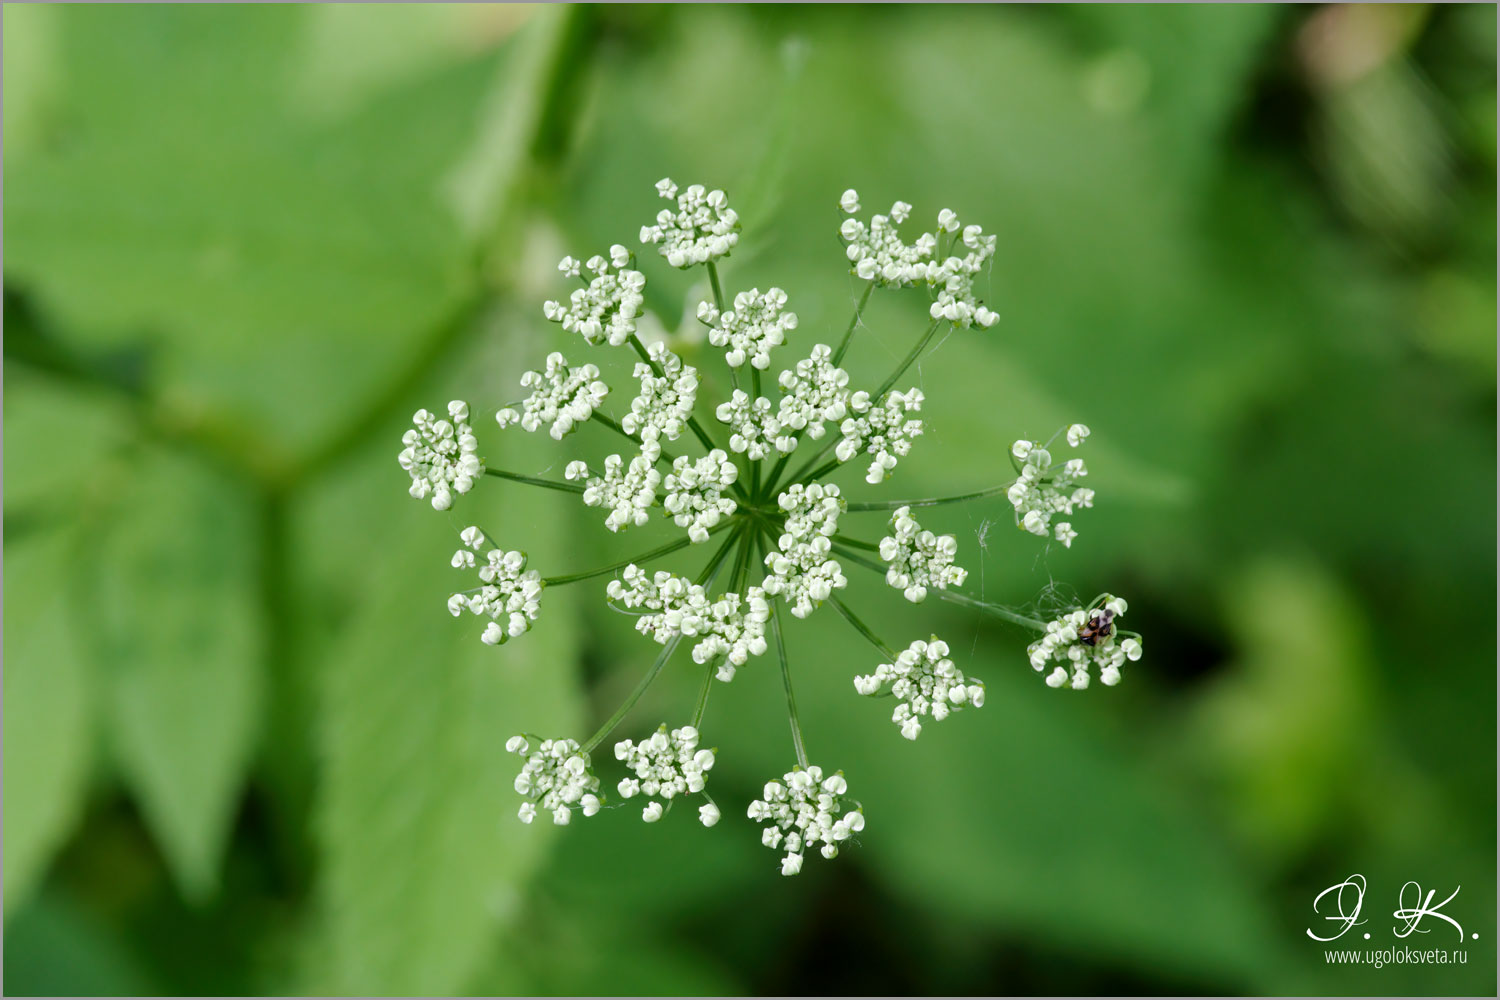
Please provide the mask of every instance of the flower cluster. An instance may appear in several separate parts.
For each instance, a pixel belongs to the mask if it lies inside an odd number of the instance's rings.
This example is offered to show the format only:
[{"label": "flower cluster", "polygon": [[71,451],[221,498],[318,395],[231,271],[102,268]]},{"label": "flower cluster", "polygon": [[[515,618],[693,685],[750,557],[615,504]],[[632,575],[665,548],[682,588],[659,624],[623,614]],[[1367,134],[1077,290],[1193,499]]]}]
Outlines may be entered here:
[{"label": "flower cluster", "polygon": [[[1054,527],[1052,518],[1058,514],[1072,515],[1075,509],[1093,507],[1094,491],[1077,483],[1088,474],[1083,459],[1069,458],[1060,469],[1054,467],[1051,453],[1044,445],[1026,440],[1017,440],[1012,447],[1012,455],[1021,462],[1019,476],[1006,493],[1015,510],[1017,524],[1025,530],[1042,537],[1051,534],[1068,548],[1077,535],[1070,522],[1060,521]],[[1066,438],[1070,447],[1077,448],[1089,434],[1089,429],[1080,423],[1068,427]]]},{"label": "flower cluster", "polygon": [[719,405],[715,412],[716,418],[730,428],[730,449],[736,453],[743,454],[752,461],[759,461],[774,452],[788,453],[796,447],[796,439],[781,423],[777,415],[773,413],[771,401],[764,397],[752,398],[742,390],[734,389],[729,400]]},{"label": "flower cluster", "polygon": [[569,824],[574,809],[580,809],[585,817],[594,816],[600,809],[603,801],[597,794],[601,782],[592,773],[589,757],[573,739],[542,740],[534,752],[527,737],[518,735],[507,741],[506,750],[524,758],[524,764],[514,783],[516,792],[526,798],[517,812],[521,821],[530,824],[540,808],[551,812],[555,825]]},{"label": "flower cluster", "polygon": [[640,393],[631,403],[631,412],[622,418],[621,425],[627,433],[639,436],[642,442],[642,451],[653,463],[660,455],[660,439],[674,441],[679,437],[691,416],[696,400],[699,382],[698,372],[694,367],[684,365],[681,359],[658,341],[648,348],[649,362],[637,362],[633,373],[641,385]]},{"label": "flower cluster", "polygon": [[674,459],[672,471],[665,478],[666,495],[663,501],[663,509],[672,515],[677,526],[687,528],[690,539],[695,543],[707,541],[711,530],[737,509],[736,501],[722,494],[737,481],[739,469],[722,449],[714,449],[697,461],[684,456]]},{"label": "flower cluster", "polygon": [[837,589],[845,588],[847,581],[837,560],[831,558],[831,537],[836,533],[839,517],[847,506],[837,486],[813,484],[806,486],[797,484],[780,495],[777,502],[786,515],[777,551],[766,554],[765,564],[770,573],[762,584],[766,593],[780,597],[790,603],[793,616],[805,618]]},{"label": "flower cluster", "polygon": [[608,386],[599,379],[600,371],[593,363],[571,369],[562,353],[554,352],[548,355],[544,371],[528,371],[521,378],[521,387],[532,389],[532,393],[524,402],[521,414],[509,406],[496,412],[497,423],[503,428],[518,422],[527,432],[534,432],[544,425],[548,426],[550,436],[555,440],[561,440],[579,424],[589,419],[610,392]]},{"label": "flower cluster", "polygon": [[585,505],[609,508],[604,525],[615,532],[629,527],[646,525],[662,478],[652,459],[644,454],[637,454],[627,465],[619,453],[606,457],[603,476],[591,476],[587,464],[581,461],[570,462],[565,469],[565,478],[569,481],[587,479],[582,497]]},{"label": "flower cluster", "polygon": [[[557,825],[600,812],[603,800],[591,757],[685,646],[704,685],[687,726],[613,744],[624,774],[610,777],[623,799],[641,798],[643,820],[657,823],[680,797],[692,796],[704,827],[716,826],[722,813],[705,788],[718,751],[704,747],[698,727],[711,694],[753,658],[771,653],[778,658],[796,765],[747,808],[787,876],[799,872],[810,849],[830,859],[865,826],[844,778],[809,764],[783,629],[808,616],[825,602],[880,656],[872,672],[853,678],[859,695],[891,697],[892,720],[904,738],[915,741],[925,725],[984,702],[985,688],[936,636],[901,647],[886,642],[881,621],[839,592],[850,586],[844,571],[872,573],[873,590],[894,602],[877,577],[915,604],[934,597],[1041,633],[1027,652],[1052,687],[1084,688],[1095,673],[1106,686],[1118,683],[1123,662],[1141,657],[1140,637],[1117,629],[1126,603],[1109,595],[1047,623],[961,591],[968,572],[956,564],[957,539],[922,528],[913,509],[1007,494],[1022,529],[1069,544],[1076,535],[1065,517],[1093,502],[1082,460],[1053,463],[1048,443],[1014,443],[1015,482],[977,482],[958,495],[910,500],[845,496],[831,476],[880,487],[926,430],[921,389],[899,389],[946,330],[993,326],[999,319],[976,295],[976,284],[995,254],[996,239],[943,208],[932,231],[901,237],[913,209],[903,201],[863,222],[854,189],[840,199],[847,264],[865,285],[837,350],[818,342],[799,360],[778,354],[799,324],[781,287],[751,288],[724,301],[720,270],[740,239],[740,220],[723,192],[664,179],[657,192],[670,203],[639,235],[673,268],[703,266],[714,297],[694,309],[712,347],[685,360],[658,338],[638,336],[646,279],[624,245],[584,261],[567,256],[558,267],[583,287],[542,307],[546,318],[581,336],[589,364],[554,353],[520,381],[528,396],[494,414],[500,429],[515,424],[562,442],[587,423],[581,437],[608,432],[629,438],[628,447],[599,461],[558,460],[563,477],[484,467],[463,401],[450,404],[447,418],[419,410],[398,460],[412,481],[411,494],[445,510],[486,473],[596,507],[612,533],[670,519],[680,532],[674,540],[607,564],[544,577],[477,527],[465,528],[453,567],[479,573],[479,586],[448,597],[450,613],[484,616],[482,641],[495,646],[526,633],[537,619],[542,590],[577,583],[605,591],[611,610],[632,615],[637,631],[661,647],[649,673],[585,741],[515,736],[505,746],[524,761],[515,783],[523,823],[545,810]],[[872,391],[858,388],[842,366],[877,289],[918,289],[931,315],[914,346]],[[673,552],[708,543],[709,554],[688,577],[663,566]],[[610,390],[600,373],[612,363],[640,385],[606,407]],[[1067,445],[1077,449],[1089,431],[1079,423],[1066,430]],[[806,442],[806,461],[793,464],[789,457]]]},{"label": "flower cluster", "polygon": [[544,302],[543,313],[547,319],[561,324],[565,331],[579,333],[591,345],[605,342],[615,347],[626,343],[636,332],[635,320],[640,316],[644,300],[645,275],[630,268],[630,255],[626,248],[618,244],[611,247],[609,260],[597,255],[582,263],[570,256],[560,261],[559,270],[567,276],[581,279],[584,269],[591,275],[585,287],[573,292],[567,305],[554,301]]},{"label": "flower cluster", "polygon": [[841,422],[847,414],[850,395],[848,374],[831,362],[832,351],[826,344],[816,344],[810,356],[780,374],[778,382],[782,392],[777,417],[780,426],[799,432],[805,430],[810,439],[821,439],[825,433],[825,422]]},{"label": "flower cluster", "polygon": [[980,708],[984,700],[984,685],[976,679],[966,678],[949,657],[949,646],[934,635],[930,642],[916,641],[895,657],[895,663],[880,663],[873,674],[854,677],[854,685],[859,694],[871,696],[887,691],[899,700],[891,718],[906,739],[915,740],[922,730],[922,716],[941,721],[968,704]]},{"label": "flower cluster", "polygon": [[[616,758],[624,763],[632,775],[618,782],[618,792],[626,800],[640,794],[649,798],[663,800],[649,802],[643,810],[643,820],[649,823],[658,821],[664,813],[663,801],[669,804],[677,796],[702,792],[706,784],[706,774],[714,766],[715,752],[710,749],[699,749],[699,731],[691,725],[670,731],[664,723],[652,736],[637,743],[627,740],[618,741],[614,749]],[[700,814],[700,819],[711,826],[706,814]]]},{"label": "flower cluster", "polygon": [[865,828],[861,808],[846,799],[847,784],[841,772],[825,778],[820,767],[811,765],[785,774],[782,782],[771,781],[764,786],[763,797],[752,802],[748,809],[748,818],[766,824],[761,841],[768,848],[786,850],[780,873],[786,876],[795,875],[802,869],[804,850],[822,845],[820,852],[827,859],[836,858],[840,844]]},{"label": "flower cluster", "polygon": [[[862,279],[895,288],[924,285],[936,294],[929,313],[934,320],[945,320],[959,327],[992,327],[999,316],[978,301],[973,282],[994,255],[996,237],[984,235],[979,225],[962,226],[956,214],[946,207],[938,215],[938,229],[942,236],[925,231],[911,245],[903,242],[896,227],[908,219],[913,206],[897,200],[887,215],[874,215],[868,225],[854,217],[845,220],[840,230],[853,273]],[[850,188],[841,199],[841,208],[852,216],[860,210],[857,192]]]},{"label": "flower cluster", "polygon": [[743,597],[733,590],[712,598],[705,587],[663,570],[650,575],[634,564],[627,566],[620,579],[610,581],[606,590],[609,600],[627,609],[644,611],[635,624],[638,630],[661,645],[679,637],[698,638],[692,653],[695,662],[704,664],[719,660],[718,678],[729,681],[751,655],[761,655],[766,651],[765,628],[771,612],[762,588],[750,586]]},{"label": "flower cluster", "polygon": [[465,401],[455,400],[448,405],[449,419],[442,419],[425,409],[419,409],[413,416],[414,427],[403,435],[404,448],[398,455],[398,463],[411,477],[410,495],[421,500],[431,494],[431,504],[437,511],[451,508],[454,493],[467,494],[484,470],[484,464],[477,454],[477,441],[468,422],[469,408]]},{"label": "flower cluster", "polygon": [[911,514],[911,506],[902,506],[893,513],[890,523],[892,534],[883,538],[879,544],[879,557],[889,565],[886,575],[887,584],[902,591],[908,601],[919,603],[925,599],[929,588],[945,590],[950,586],[961,586],[967,576],[967,570],[954,565],[958,543],[953,535],[938,536],[922,527]]},{"label": "flower cluster", "polygon": [[873,456],[865,481],[877,486],[888,477],[900,458],[908,455],[913,440],[923,433],[923,420],[907,416],[919,412],[925,397],[921,390],[914,387],[906,392],[889,391],[877,405],[872,405],[868,393],[856,392],[850,397],[849,407],[854,413],[841,424],[842,439],[834,452],[841,462],[847,462],[862,451]]},{"label": "flower cluster", "polygon": [[698,319],[709,327],[708,340],[714,347],[727,347],[724,360],[732,368],[739,368],[748,360],[755,369],[764,370],[770,366],[770,351],[785,342],[786,335],[797,327],[798,320],[795,312],[783,311],[787,300],[786,292],[774,286],[762,295],[757,288],[737,294],[733,301],[733,308],[721,313],[713,303],[700,302],[697,312]]},{"label": "flower cluster", "polygon": [[1138,661],[1143,653],[1140,637],[1130,634],[1121,639],[1116,622],[1125,612],[1128,604],[1122,599],[1104,595],[1093,608],[1075,610],[1048,623],[1044,637],[1028,646],[1028,656],[1034,669],[1041,673],[1050,664],[1055,666],[1045,679],[1049,687],[1065,687],[1081,691],[1089,686],[1091,665],[1100,668],[1099,680],[1107,686],[1113,686],[1121,680],[1120,670],[1126,661]]},{"label": "flower cluster", "polygon": [[659,246],[658,250],[671,266],[681,268],[714,261],[727,256],[738,243],[740,226],[737,213],[727,205],[727,198],[722,190],[707,191],[702,185],[690,185],[679,194],[677,185],[668,177],[656,184],[659,195],[665,200],[676,200],[677,212],[665,208],[658,214],[655,224],[641,227],[640,242]]},{"label": "flower cluster", "polygon": [[491,618],[481,636],[481,641],[489,645],[497,645],[526,633],[539,615],[539,600],[543,585],[539,574],[534,570],[526,570],[526,557],[523,553],[492,548],[484,556],[484,563],[480,566],[475,555],[487,541],[480,529],[471,525],[460,534],[466,547],[456,551],[450,563],[456,569],[477,569],[482,585],[469,593],[453,593],[446,602],[450,613],[457,618],[466,609],[473,614]]}]

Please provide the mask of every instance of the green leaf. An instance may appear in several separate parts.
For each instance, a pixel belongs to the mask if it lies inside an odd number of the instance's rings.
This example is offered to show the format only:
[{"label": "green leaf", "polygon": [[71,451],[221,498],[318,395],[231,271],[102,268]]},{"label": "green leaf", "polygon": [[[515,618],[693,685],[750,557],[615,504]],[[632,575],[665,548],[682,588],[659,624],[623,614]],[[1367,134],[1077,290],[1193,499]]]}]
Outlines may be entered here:
[{"label": "green leaf", "polygon": [[339,117],[313,113],[300,98],[309,70],[298,58],[308,34],[308,10],[270,6],[216,10],[130,8],[57,10],[59,106],[52,111],[53,141],[7,165],[7,280],[22,282],[70,335],[90,346],[129,344],[155,351],[152,379],[167,406],[194,420],[210,415],[239,429],[241,447],[268,449],[287,461],[328,437],[351,408],[366,404],[428,349],[427,338],[473,291],[472,253],[440,191],[440,181],[470,141],[480,100],[494,75],[495,56],[460,62],[367,98]]},{"label": "green leaf", "polygon": [[185,458],[167,452],[148,452],[88,553],[92,576],[82,597],[90,629],[97,631],[98,664],[107,691],[111,743],[119,767],[162,848],[180,890],[193,901],[212,894],[261,718],[263,625],[259,615],[255,515],[242,487]]},{"label": "green leaf", "polygon": [[70,508],[89,486],[91,470],[97,470],[97,462],[126,439],[130,430],[129,415],[118,401],[102,394],[80,391],[78,387],[14,364],[5,376],[4,439],[6,485],[4,500],[6,518],[49,519]]},{"label": "green leaf", "polygon": [[[531,632],[498,648],[481,644],[479,619],[450,617],[444,605],[450,592],[475,585],[473,575],[448,565],[461,527],[476,522],[503,544],[528,551],[536,567],[566,549],[553,495],[545,491],[486,479],[447,516],[408,496],[391,447],[382,447],[314,497],[299,517],[298,536],[312,590],[306,600],[337,624],[324,664],[321,741],[325,766],[317,830],[323,857],[320,892],[326,926],[313,990],[337,993],[445,994],[461,990],[481,966],[495,935],[517,908],[524,883],[539,866],[553,835],[549,824],[523,825],[516,818],[517,799],[512,786],[519,762],[503,746],[518,731],[583,737],[574,667],[578,648],[572,588],[558,588],[543,595],[541,617]],[[532,450],[530,461],[545,462],[546,449]]]},{"label": "green leaf", "polygon": [[4,841],[5,911],[8,916],[28,899],[53,854],[75,823],[84,799],[92,755],[93,694],[79,645],[76,606],[65,585],[84,557],[72,532],[58,529],[5,545],[5,577],[4,694],[8,708],[4,730],[6,827]]}]

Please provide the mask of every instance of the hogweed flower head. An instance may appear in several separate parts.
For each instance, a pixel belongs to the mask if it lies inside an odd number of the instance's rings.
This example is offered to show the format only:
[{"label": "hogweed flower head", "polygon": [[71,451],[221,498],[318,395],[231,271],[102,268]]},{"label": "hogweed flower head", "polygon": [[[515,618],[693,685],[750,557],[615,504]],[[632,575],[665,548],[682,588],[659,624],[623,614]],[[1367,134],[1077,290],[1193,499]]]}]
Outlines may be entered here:
[{"label": "hogweed flower head", "polygon": [[901,591],[908,601],[919,603],[924,600],[930,588],[944,590],[951,586],[961,586],[967,577],[967,570],[954,565],[958,543],[953,535],[938,536],[922,527],[912,515],[910,506],[904,506],[894,511],[890,523],[892,534],[882,539],[879,545],[880,558],[889,565],[886,576],[887,584]]},{"label": "hogweed flower head", "polygon": [[450,614],[458,618],[464,610],[492,619],[480,636],[486,645],[498,645],[525,634],[539,615],[542,582],[538,572],[526,569],[527,559],[523,553],[492,548],[483,554],[483,563],[475,557],[487,541],[478,528],[470,526],[461,535],[466,547],[456,551],[450,563],[456,569],[476,569],[482,585],[471,592],[451,594],[447,604]]},{"label": "hogweed flower head", "polygon": [[795,313],[784,310],[787,300],[786,292],[774,287],[763,294],[757,289],[735,295],[732,309],[721,312],[713,303],[701,302],[698,308],[698,319],[709,327],[708,335],[709,343],[716,347],[727,347],[724,360],[732,368],[739,368],[748,361],[754,368],[762,370],[769,368],[771,351],[785,342],[787,334],[796,328],[798,321]]},{"label": "hogweed flower head", "polygon": [[600,369],[591,363],[571,369],[562,353],[554,352],[547,357],[544,371],[527,371],[521,378],[521,387],[533,390],[523,404],[523,412],[507,407],[496,412],[497,423],[503,428],[518,422],[527,432],[535,432],[545,425],[554,440],[561,440],[579,424],[589,419],[608,395],[610,389],[600,378]]},{"label": "hogweed flower head", "polygon": [[1046,684],[1054,688],[1086,689],[1090,682],[1090,669],[1097,666],[1101,683],[1112,687],[1121,680],[1121,669],[1126,662],[1139,660],[1143,653],[1140,637],[1132,633],[1120,633],[1118,622],[1128,608],[1125,600],[1104,594],[1092,607],[1067,613],[1047,624],[1045,635],[1027,648],[1032,667],[1039,672],[1047,671]]},{"label": "hogweed flower head", "polygon": [[446,510],[452,506],[454,494],[467,494],[484,470],[484,464],[477,454],[477,440],[468,422],[469,408],[463,400],[449,402],[447,420],[424,409],[417,410],[413,418],[414,428],[403,435],[403,448],[398,457],[399,465],[410,474],[412,482],[409,492],[412,497],[422,499],[430,495],[433,509]]},{"label": "hogweed flower head", "polygon": [[[706,375],[659,341],[644,345],[637,331],[646,279],[622,244],[586,260],[567,257],[559,270],[582,287],[543,306],[544,316],[581,336],[577,364],[554,352],[521,380],[529,397],[494,414],[500,429],[515,423],[569,445],[578,437],[615,435],[600,469],[574,454],[547,465],[539,475],[484,466],[464,403],[451,403],[447,418],[419,411],[398,460],[412,481],[411,493],[444,510],[483,476],[569,495],[603,512],[611,533],[659,524],[674,540],[607,566],[547,578],[475,526],[464,529],[452,566],[479,574],[479,586],[449,596],[449,612],[487,617],[482,641],[498,646],[536,627],[543,589],[593,580],[613,610],[633,616],[636,630],[655,646],[651,667],[615,712],[585,741],[514,736],[506,748],[524,759],[516,782],[522,822],[546,812],[556,824],[599,813],[603,800],[591,757],[684,646],[702,686],[685,725],[613,744],[624,774],[610,777],[622,799],[643,798],[642,820],[657,823],[682,796],[696,796],[700,824],[715,828],[723,814],[705,787],[717,753],[702,746],[701,727],[710,693],[742,669],[778,669],[784,687],[796,765],[747,806],[767,845],[780,853],[782,874],[797,874],[811,849],[831,859],[863,829],[864,817],[843,776],[810,764],[792,690],[796,623],[827,604],[882,656],[872,672],[853,679],[859,695],[893,697],[892,720],[908,740],[927,724],[983,704],[986,689],[936,636],[896,651],[845,602],[855,588],[845,571],[871,570],[913,604],[935,597],[1036,631],[1029,658],[1052,686],[1085,687],[1097,666],[1101,683],[1116,684],[1123,663],[1140,658],[1140,638],[1118,630],[1125,603],[1109,596],[1046,623],[962,591],[969,575],[957,562],[957,538],[922,527],[916,510],[1005,494],[1020,526],[1068,545],[1076,535],[1068,517],[1094,501],[1080,459],[1054,463],[1048,446],[1020,440],[1011,449],[1017,478],[954,496],[901,500],[870,498],[866,487],[885,485],[925,433],[922,389],[896,387],[943,330],[993,326],[998,319],[975,291],[995,251],[995,239],[943,208],[932,230],[902,237],[913,207],[902,201],[865,222],[853,188],[838,198],[848,266],[866,284],[838,346],[795,343],[800,327],[781,288],[743,291],[725,303],[719,270],[740,240],[740,220],[722,191],[662,180],[657,192],[671,204],[639,233],[675,269],[703,265],[713,296],[694,307],[711,347],[693,360],[725,368]],[[856,384],[842,365],[875,290],[921,289],[931,322],[905,358],[879,386]],[[680,550],[709,551],[685,574],[653,564]],[[632,399],[611,401],[604,370],[640,385]],[[868,538],[873,526],[861,516],[876,511],[889,523],[884,537]],[[1067,447],[1078,448],[1090,431],[1079,423],[1065,429]]]},{"label": "hogweed flower head", "polygon": [[763,824],[762,844],[770,849],[785,851],[781,871],[784,876],[799,874],[806,850],[815,849],[826,859],[837,857],[840,846],[864,829],[864,815],[858,804],[847,798],[848,785],[841,772],[826,777],[818,765],[808,765],[786,773],[781,781],[771,781],[764,786],[762,797],[748,805],[748,818]]},{"label": "hogweed flower head", "polygon": [[576,741],[569,739],[541,740],[533,751],[529,738],[518,735],[507,741],[506,750],[522,757],[524,764],[514,783],[515,791],[525,799],[517,813],[522,822],[530,824],[540,810],[549,812],[555,825],[568,825],[575,810],[587,818],[599,813],[603,799],[597,794],[601,783],[593,773],[589,755]]},{"label": "hogweed flower head", "polygon": [[737,213],[728,207],[726,194],[720,190],[707,190],[701,185],[690,185],[680,193],[676,184],[668,177],[657,183],[657,190],[662,198],[676,201],[677,211],[664,209],[658,214],[655,224],[641,227],[640,236],[641,243],[655,246],[671,266],[681,268],[712,262],[727,256],[738,243],[740,225]]},{"label": "hogweed flower head", "polygon": [[[1006,494],[1015,510],[1017,525],[1027,531],[1045,538],[1050,534],[1067,548],[1078,535],[1069,521],[1053,524],[1053,518],[1059,514],[1072,515],[1076,509],[1093,507],[1095,493],[1092,489],[1078,484],[1088,473],[1082,458],[1070,458],[1057,466],[1047,446],[1027,440],[1016,440],[1012,446],[1011,455],[1020,462],[1019,475]],[[1089,434],[1089,429],[1080,423],[1068,427],[1066,437],[1070,447],[1077,448]]]},{"label": "hogweed flower head", "polygon": [[581,279],[585,270],[589,276],[585,287],[574,291],[566,305],[557,300],[544,303],[543,314],[548,320],[559,323],[566,331],[579,333],[590,346],[605,343],[616,346],[626,343],[636,332],[635,320],[640,316],[644,301],[645,275],[630,268],[630,253],[619,244],[611,247],[609,259],[596,255],[583,264],[570,256],[559,263],[559,270],[567,276]]},{"label": "hogweed flower head", "polygon": [[873,674],[855,677],[854,685],[859,694],[870,696],[888,692],[899,700],[891,718],[906,739],[915,740],[921,731],[923,717],[941,721],[965,706],[981,707],[984,700],[984,685],[976,679],[966,678],[949,657],[949,646],[934,635],[930,641],[914,641],[890,663],[880,663]]},{"label": "hogweed flower head", "polygon": [[[639,795],[669,803],[677,797],[703,792],[715,759],[714,750],[699,748],[699,733],[694,726],[686,726],[669,731],[663,723],[652,736],[637,743],[629,740],[618,741],[614,748],[615,758],[624,763],[631,775],[619,781],[618,792],[626,800]],[[661,818],[664,810],[660,802],[651,802],[644,808],[643,819],[647,822],[654,822]]]}]

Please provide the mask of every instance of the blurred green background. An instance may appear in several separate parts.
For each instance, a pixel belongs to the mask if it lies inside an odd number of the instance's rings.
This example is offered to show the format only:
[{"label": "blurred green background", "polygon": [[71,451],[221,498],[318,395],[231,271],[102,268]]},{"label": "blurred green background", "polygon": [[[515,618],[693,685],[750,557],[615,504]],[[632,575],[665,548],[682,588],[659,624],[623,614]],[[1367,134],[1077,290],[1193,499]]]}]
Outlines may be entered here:
[{"label": "blurred green background", "polygon": [[[4,15],[5,988],[11,993],[1494,993],[1495,987],[1495,7],[960,8],[6,7]],[[638,678],[653,649],[587,585],[554,592],[535,631],[498,651],[445,614],[455,527],[477,520],[549,572],[592,566],[653,542],[607,537],[597,513],[489,479],[448,516],[410,499],[395,456],[412,411],[460,396],[491,412],[563,337],[539,315],[561,257],[634,242],[662,176],[727,188],[747,227],[725,281],[787,288],[806,344],[841,330],[860,291],[839,252],[837,196],[853,185],[870,211],[904,198],[925,221],[946,205],[1000,237],[987,299],[1003,316],[994,331],[953,333],[920,368],[931,429],[883,495],[917,495],[995,482],[1009,441],[1084,420],[1097,507],[1078,519],[1079,545],[1046,551],[1014,529],[1005,499],[936,510],[923,523],[958,534],[976,592],[1021,606],[1056,586],[1124,594],[1148,652],[1119,688],[1052,692],[1026,665],[1024,633],[929,601],[918,612],[856,569],[849,600],[895,636],[939,631],[989,688],[989,703],[907,743],[849,684],[871,653],[829,613],[788,634],[812,758],[845,771],[870,820],[859,846],[786,880],[738,806],[711,832],[681,812],[650,828],[625,809],[562,830],[514,823],[512,732],[587,734]],[[1446,909],[1474,933],[1467,966],[1328,967],[1307,935],[1315,893],[1360,872],[1379,945],[1403,881],[1461,895]],[[719,801],[739,804],[792,761],[776,671],[760,660],[713,694],[706,723]],[[922,296],[879,293],[849,362],[857,381],[878,381],[922,327]],[[626,724],[636,734],[688,710],[699,671],[670,668]],[[476,421],[491,465],[557,471],[560,452]],[[674,330],[700,286],[645,254],[655,320]],[[593,458],[615,443],[586,430],[573,440]]]}]

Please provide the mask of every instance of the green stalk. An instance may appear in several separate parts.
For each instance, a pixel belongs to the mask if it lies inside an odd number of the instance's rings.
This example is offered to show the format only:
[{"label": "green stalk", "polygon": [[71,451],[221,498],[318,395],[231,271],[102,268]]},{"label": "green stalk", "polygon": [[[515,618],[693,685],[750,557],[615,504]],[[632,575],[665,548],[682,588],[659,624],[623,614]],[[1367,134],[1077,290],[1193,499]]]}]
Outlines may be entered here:
[{"label": "green stalk", "polygon": [[[622,569],[631,564],[641,564],[682,549],[693,543],[690,538],[683,538],[652,550],[612,564],[589,571],[546,578],[542,581],[545,586],[558,586],[604,575]],[[728,528],[732,522],[725,519],[708,531],[710,536]]]},{"label": "green stalk", "polygon": [[716,265],[712,260],[707,263],[707,269],[717,310],[721,314],[725,311],[724,300]]},{"label": "green stalk", "polygon": [[854,314],[838,347],[831,358],[833,366],[839,366],[852,340],[852,336],[859,323],[863,310],[875,287],[875,282],[869,281],[857,304]]},{"label": "green stalk", "polygon": [[865,638],[881,652],[894,662],[898,655],[895,650],[875,635],[873,631],[841,601],[835,596],[830,596],[829,601],[852,626]]},{"label": "green stalk", "polygon": [[581,494],[585,491],[584,485],[561,481],[551,480],[523,475],[492,468],[486,468],[484,474],[522,483],[570,493]]},{"label": "green stalk", "polygon": [[1009,622],[1027,627],[1036,631],[1046,632],[1047,623],[1012,611],[999,605],[979,600],[958,592],[949,590],[938,590],[937,595],[940,599],[988,613]]},{"label": "green stalk", "polygon": [[[621,424],[602,412],[595,411],[591,419],[600,423],[639,446],[641,442],[636,437],[625,430]],[[675,461],[675,456],[671,453],[664,449],[660,449],[660,459],[666,461],[669,465]]]},{"label": "green stalk", "polygon": [[847,508],[848,512],[866,512],[895,510],[904,506],[915,507],[929,507],[957,503],[989,497],[1005,493],[1015,483],[1013,481],[968,493],[953,496],[904,500],[853,502],[848,503]]},{"label": "green stalk", "polygon": [[871,394],[871,398],[878,402],[917,359],[936,333],[941,325],[941,321],[935,318],[906,357],[892,374],[875,393]]},{"label": "green stalk", "polygon": [[666,643],[661,652],[638,684],[613,714],[582,746],[582,753],[589,753],[616,728],[652,683],[674,651],[681,637],[674,637]]},{"label": "green stalk", "polygon": [[[795,753],[799,766],[805,769],[809,766],[804,740],[796,707],[788,657],[786,651],[779,609],[781,604],[779,600],[771,601],[772,617],[771,621],[787,704],[789,722]],[[765,544],[762,538],[761,548],[764,555]]]}]

